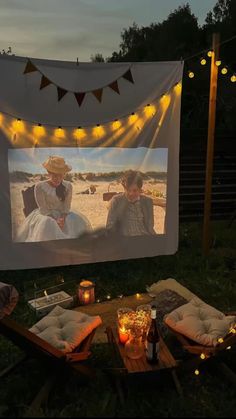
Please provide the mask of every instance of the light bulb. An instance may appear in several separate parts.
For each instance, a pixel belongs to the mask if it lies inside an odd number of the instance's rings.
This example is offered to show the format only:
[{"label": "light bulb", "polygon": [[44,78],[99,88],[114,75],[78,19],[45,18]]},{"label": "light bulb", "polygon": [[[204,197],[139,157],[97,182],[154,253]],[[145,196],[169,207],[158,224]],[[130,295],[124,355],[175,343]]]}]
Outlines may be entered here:
[{"label": "light bulb", "polygon": [[215,63],[217,67],[218,65],[218,68],[221,64],[221,60],[216,60]]},{"label": "light bulb", "polygon": [[207,54],[209,56],[207,57],[212,57],[213,51],[211,50],[209,50]]},{"label": "light bulb", "polygon": [[189,78],[194,78],[194,76],[195,76],[193,71],[189,71],[188,74]]},{"label": "light bulb", "polygon": [[231,82],[236,82],[236,76],[234,73],[231,77]]},{"label": "light bulb", "polygon": [[228,70],[226,67],[224,67],[221,69],[221,73],[224,75],[227,74]]},{"label": "light bulb", "polygon": [[201,58],[201,62],[200,60],[201,65],[206,65],[206,59],[205,58]]}]

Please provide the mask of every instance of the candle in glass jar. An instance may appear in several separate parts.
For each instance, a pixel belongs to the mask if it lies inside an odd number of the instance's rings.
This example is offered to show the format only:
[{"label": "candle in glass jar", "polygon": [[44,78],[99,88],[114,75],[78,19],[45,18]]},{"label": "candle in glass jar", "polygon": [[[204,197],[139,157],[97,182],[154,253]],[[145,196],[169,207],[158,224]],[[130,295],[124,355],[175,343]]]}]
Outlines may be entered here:
[{"label": "candle in glass jar", "polygon": [[90,298],[90,292],[89,291],[85,291],[83,296],[84,298],[84,303],[87,304],[89,302]]},{"label": "candle in glass jar", "polygon": [[127,330],[123,327],[120,327],[119,330],[119,337],[120,343],[125,344],[129,338],[129,334]]}]

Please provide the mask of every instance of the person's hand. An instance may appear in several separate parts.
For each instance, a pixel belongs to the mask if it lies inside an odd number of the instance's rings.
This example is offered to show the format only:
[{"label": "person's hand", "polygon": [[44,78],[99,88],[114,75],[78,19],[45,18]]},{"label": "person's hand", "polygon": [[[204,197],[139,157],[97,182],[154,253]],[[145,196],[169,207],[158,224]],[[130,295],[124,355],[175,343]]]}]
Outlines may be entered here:
[{"label": "person's hand", "polygon": [[56,221],[59,227],[62,229],[64,228],[65,220],[65,218],[63,217],[58,217]]}]

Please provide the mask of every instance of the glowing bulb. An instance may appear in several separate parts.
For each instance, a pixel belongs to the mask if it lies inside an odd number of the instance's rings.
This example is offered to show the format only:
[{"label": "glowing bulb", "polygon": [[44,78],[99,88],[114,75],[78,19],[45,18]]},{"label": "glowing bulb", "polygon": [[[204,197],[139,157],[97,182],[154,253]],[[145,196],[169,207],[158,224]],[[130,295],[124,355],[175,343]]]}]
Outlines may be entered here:
[{"label": "glowing bulb", "polygon": [[226,347],[227,350],[230,350],[231,348],[231,346]]},{"label": "glowing bulb", "polygon": [[180,81],[179,83],[177,83],[174,87],[175,92],[179,94],[180,94],[182,90],[182,85]]},{"label": "glowing bulb", "polygon": [[100,299],[97,299],[96,302],[99,303],[100,301]]},{"label": "glowing bulb", "polygon": [[78,140],[84,138],[86,135],[85,130],[80,127],[78,127],[78,128],[74,130],[73,135],[76,140]]},{"label": "glowing bulb", "polygon": [[138,293],[136,293],[136,298],[139,299],[140,299],[141,295]]},{"label": "glowing bulb", "polygon": [[224,75],[227,74],[228,70],[226,67],[224,67],[221,69],[221,73]]},{"label": "glowing bulb", "polygon": [[97,124],[95,128],[94,126],[93,132],[94,136],[98,137],[102,137],[100,136],[104,135],[105,132],[103,127],[99,124]]},{"label": "glowing bulb", "polygon": [[218,343],[223,343],[224,342],[223,338],[218,338]]},{"label": "glowing bulb", "polygon": [[206,59],[204,58],[202,58],[200,62],[202,66],[203,65],[206,65]]},{"label": "glowing bulb", "polygon": [[201,353],[200,357],[201,359],[205,359],[206,357],[204,353]]},{"label": "glowing bulb", "polygon": [[235,328],[231,328],[229,332],[235,334],[236,333],[236,329]]},{"label": "glowing bulb", "polygon": [[18,119],[14,121],[12,125],[13,125],[13,128],[15,132],[22,133],[24,132],[24,125],[23,121],[20,120],[22,119]]},{"label": "glowing bulb", "polygon": [[144,111],[146,116],[149,117],[153,116],[155,114],[156,110],[155,106],[149,104],[145,106]]},{"label": "glowing bulb", "polygon": [[107,299],[110,299],[112,297],[109,295],[107,295]]},{"label": "glowing bulb", "polygon": [[33,130],[33,134],[38,138],[44,136],[45,134],[45,128],[41,126],[41,124],[36,125],[38,126],[34,126]]},{"label": "glowing bulb", "polygon": [[231,76],[231,82],[236,82],[236,75],[235,74]]},{"label": "glowing bulb", "polygon": [[213,53],[212,49],[211,51],[210,49],[207,54],[209,56],[207,57],[212,57]]},{"label": "glowing bulb", "polygon": [[65,137],[65,133],[61,126],[60,126],[56,129],[55,129],[54,133],[57,138],[63,138]]},{"label": "glowing bulb", "polygon": [[119,129],[121,126],[121,122],[120,121],[116,119],[112,124],[112,129],[115,130]]},{"label": "glowing bulb", "polygon": [[216,60],[216,62],[215,63],[217,67],[218,65],[218,68],[221,64],[221,60]]},{"label": "glowing bulb", "polygon": [[131,124],[135,122],[138,118],[138,116],[133,112],[129,117],[129,121]]},{"label": "glowing bulb", "polygon": [[194,78],[194,76],[195,76],[193,71],[189,71],[188,74],[189,79],[190,78]]},{"label": "glowing bulb", "polygon": [[197,374],[197,377],[200,373],[198,369],[197,368],[194,372],[196,376]]}]

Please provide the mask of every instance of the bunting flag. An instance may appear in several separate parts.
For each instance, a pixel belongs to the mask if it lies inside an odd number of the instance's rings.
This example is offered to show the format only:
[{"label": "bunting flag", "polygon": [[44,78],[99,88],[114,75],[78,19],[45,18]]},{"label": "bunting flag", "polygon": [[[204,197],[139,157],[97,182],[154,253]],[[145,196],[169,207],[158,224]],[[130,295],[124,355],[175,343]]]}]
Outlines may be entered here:
[{"label": "bunting flag", "polygon": [[101,88],[99,89],[95,89],[97,90],[92,91],[93,94],[97,99],[101,104],[103,89]]},{"label": "bunting flag", "polygon": [[127,80],[134,84],[134,82],[132,74],[130,68],[122,77]]},{"label": "bunting flag", "polygon": [[58,86],[50,80],[32,63],[30,59],[28,59],[24,70],[23,74],[25,74],[37,71],[41,73],[41,77],[40,90],[44,89],[46,87],[52,83],[57,89],[58,102],[69,92],[74,95],[79,106],[81,106],[87,93],[91,93],[95,96],[99,103],[103,102],[102,101],[103,89],[107,87],[111,88],[115,92],[120,95],[120,90],[118,84],[118,79],[123,78],[130,82],[134,84],[134,80],[130,68],[121,76],[106,86],[94,90],[88,91],[75,92],[64,89]]},{"label": "bunting flag", "polygon": [[84,92],[77,92],[75,93],[74,94],[75,98],[76,98],[78,105],[81,106],[84,99],[86,93]]},{"label": "bunting flag", "polygon": [[29,59],[26,64],[26,66],[24,70],[23,74],[30,73],[35,71],[39,71],[38,70],[34,64],[33,64]]},{"label": "bunting flag", "polygon": [[120,93],[117,80],[109,84],[109,87],[117,93],[120,94]]},{"label": "bunting flag", "polygon": [[41,90],[50,84],[51,84],[51,82],[48,78],[43,75],[42,75],[40,87],[40,91]]},{"label": "bunting flag", "polygon": [[58,102],[59,101],[64,97],[67,92],[68,91],[60,87],[57,87],[58,98]]}]

